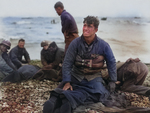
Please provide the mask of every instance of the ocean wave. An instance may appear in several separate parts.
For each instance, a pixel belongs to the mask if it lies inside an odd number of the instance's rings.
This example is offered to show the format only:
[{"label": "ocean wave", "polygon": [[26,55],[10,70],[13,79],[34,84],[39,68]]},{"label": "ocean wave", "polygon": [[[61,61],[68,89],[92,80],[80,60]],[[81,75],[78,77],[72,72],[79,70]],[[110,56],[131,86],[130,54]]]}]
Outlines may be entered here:
[{"label": "ocean wave", "polygon": [[34,19],[31,17],[22,17],[24,18],[20,18],[23,19]]},{"label": "ocean wave", "polygon": [[16,36],[6,36],[8,37],[4,37],[0,38],[0,40],[5,40],[3,39],[8,40],[12,41],[17,40],[21,38],[25,38],[24,37]]},{"label": "ocean wave", "polygon": [[12,43],[18,43],[18,41],[20,38],[16,36],[17,37],[10,37],[4,38],[0,38],[0,42],[2,42],[4,40],[8,40]]},{"label": "ocean wave", "polygon": [[117,19],[113,21],[109,21],[112,23],[113,22],[114,24],[114,22],[118,24],[129,25],[144,25],[148,24],[148,21],[147,21],[140,19]]},{"label": "ocean wave", "polygon": [[32,24],[32,22],[28,21],[19,21],[17,22],[12,22],[12,24],[20,24],[18,25],[25,24]]},{"label": "ocean wave", "polygon": [[128,25],[126,24],[135,25],[140,25],[142,24],[138,22],[133,20],[118,20],[117,23],[123,24]]}]

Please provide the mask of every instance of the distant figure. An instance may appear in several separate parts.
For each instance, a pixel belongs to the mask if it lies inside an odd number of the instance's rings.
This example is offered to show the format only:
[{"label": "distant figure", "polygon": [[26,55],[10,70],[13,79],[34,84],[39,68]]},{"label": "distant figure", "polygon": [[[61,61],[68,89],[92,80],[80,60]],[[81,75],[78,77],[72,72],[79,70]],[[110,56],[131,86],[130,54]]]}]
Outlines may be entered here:
[{"label": "distant figure", "polygon": [[41,43],[41,47],[43,47],[43,49],[41,51],[41,62],[43,66],[43,68],[36,73],[33,78],[35,79],[44,80],[42,79],[47,79],[55,81],[60,81],[62,79],[61,74],[61,68],[64,52],[64,50],[60,48],[59,49],[55,42],[46,41],[42,41]]},{"label": "distant figure", "polygon": [[[18,70],[21,66],[30,62],[30,58],[29,55],[24,46],[25,44],[25,40],[24,39],[20,39],[18,42],[18,45],[16,47],[12,48],[10,52],[9,51],[9,56],[14,65],[17,67]],[[22,60],[22,58],[24,55],[25,60]]]},{"label": "distant figure", "polygon": [[7,51],[9,48],[10,50],[11,44],[9,41],[3,40],[0,44],[0,81],[6,82],[7,81],[12,82],[16,82],[20,80],[20,77],[15,66],[13,64],[8,56]]},{"label": "distant figure", "polygon": [[55,20],[54,19],[52,20],[51,21],[52,24],[56,24]]},{"label": "distant figure", "polygon": [[61,2],[57,2],[54,6],[55,9],[57,13],[61,18],[62,32],[64,34],[65,40],[65,45],[66,43],[65,48],[65,53],[71,41],[76,38],[79,37],[78,33],[78,29],[75,21],[71,14],[70,14],[64,10],[64,7],[62,3]]}]

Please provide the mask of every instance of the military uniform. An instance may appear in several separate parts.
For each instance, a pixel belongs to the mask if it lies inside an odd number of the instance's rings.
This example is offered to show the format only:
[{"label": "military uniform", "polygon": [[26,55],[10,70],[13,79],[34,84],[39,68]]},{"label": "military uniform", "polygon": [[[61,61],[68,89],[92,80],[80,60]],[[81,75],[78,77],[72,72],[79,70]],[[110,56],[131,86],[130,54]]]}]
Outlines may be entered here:
[{"label": "military uniform", "polygon": [[[8,56],[7,51],[3,52],[1,51],[1,47],[0,49],[0,78],[2,82],[8,82],[6,81],[12,82],[16,82],[20,81],[20,77],[19,73],[18,73],[16,68],[13,64]],[[7,46],[7,49],[9,49],[11,45],[12,44],[8,41],[4,41],[6,40],[2,41],[2,43],[0,43],[0,46],[3,45]]]},{"label": "military uniform", "polygon": [[43,64],[43,68],[38,71],[33,77],[33,79],[37,79],[41,80],[46,79],[57,81],[60,81],[62,79],[61,74],[61,68],[60,64],[62,64],[63,57],[64,53],[64,50],[60,48],[58,48],[55,42],[49,43],[51,42],[45,41],[44,40],[41,44],[42,47],[47,46],[48,46],[48,49],[46,50],[42,49],[41,52],[41,63]]},{"label": "military uniform", "polygon": [[[16,67],[17,69],[21,67],[22,65],[22,63],[29,63],[30,61],[30,59],[29,54],[25,48],[19,48],[19,46],[15,46],[17,47],[12,48],[10,52],[9,51],[9,56],[11,60]],[[25,58],[25,60],[22,60],[23,55]]]},{"label": "military uniform", "polygon": [[[108,98],[110,94],[103,84],[103,80],[101,74],[101,68],[94,68],[95,62],[94,64],[95,58],[97,63],[104,61],[99,59],[98,60],[98,56],[103,56],[105,61],[108,65],[108,69],[110,74],[110,82],[115,82],[117,81],[116,68],[116,64],[114,56],[110,47],[105,41],[96,36],[95,35],[95,39],[92,44],[88,46],[85,41],[83,36],[80,37],[75,39],[71,42],[71,43],[67,51],[63,64],[63,80],[59,87],[54,90],[55,92],[60,93],[65,95],[65,96],[69,101],[73,109],[74,109],[78,106],[85,103],[86,102],[99,102],[99,101],[103,102]],[[73,87],[73,91],[69,90],[62,90],[63,86],[66,82],[70,82],[71,86]],[[83,63],[83,65],[79,66],[78,63]],[[79,55],[82,59],[83,60],[78,59]],[[89,69],[88,70],[88,71],[85,70]],[[94,63],[89,63],[92,62]]]},{"label": "military uniform", "polygon": [[[117,80],[121,82],[121,83],[117,85],[120,91],[121,90],[126,92],[135,93],[141,95],[145,95],[145,94],[149,89],[150,91],[150,88],[148,87],[146,87],[142,85],[149,71],[147,66],[143,63],[139,61],[135,61],[134,59],[130,59],[128,60],[126,61],[128,62],[118,62],[116,63],[117,71]],[[103,78],[106,80],[110,77],[109,76],[107,68],[105,67],[106,68],[101,71],[102,73]]]},{"label": "military uniform", "polygon": [[65,44],[65,54],[67,50],[69,45],[71,42],[73,40],[78,37],[79,37],[78,33],[78,29],[75,21],[71,14],[69,13],[65,10],[64,9],[61,15],[61,18],[62,32],[64,34],[65,42],[66,46]]}]

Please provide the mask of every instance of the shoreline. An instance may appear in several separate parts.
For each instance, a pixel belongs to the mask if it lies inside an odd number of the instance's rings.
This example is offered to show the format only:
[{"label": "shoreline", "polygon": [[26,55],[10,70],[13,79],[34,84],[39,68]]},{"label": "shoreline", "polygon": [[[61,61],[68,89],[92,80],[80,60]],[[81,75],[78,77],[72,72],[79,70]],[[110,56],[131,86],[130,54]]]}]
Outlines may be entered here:
[{"label": "shoreline", "polygon": [[[141,61],[142,62],[146,64],[150,64],[150,59],[146,56],[149,56],[150,50],[147,46],[147,44],[145,45],[139,43],[141,42],[146,43],[146,42],[148,43],[149,42],[144,40],[132,41],[124,39],[121,41],[120,39],[116,39],[112,38],[108,39],[102,38],[104,40],[109,43],[110,46],[116,59],[116,62],[121,61],[121,62],[125,62],[128,58],[139,58]],[[34,60],[40,60],[40,53],[42,49],[42,47],[40,45],[41,41],[37,40],[38,41],[32,41],[28,42],[28,40],[25,44],[25,47],[29,54],[31,59]],[[55,41],[58,47],[64,49],[65,47],[65,43],[62,41],[64,40],[62,36],[61,38],[62,38],[61,42],[58,42],[54,39],[49,41]],[[10,39],[11,45],[11,49],[9,51],[18,44],[18,39]],[[139,44],[143,46],[138,46]],[[1,42],[3,40],[1,39],[0,39]],[[126,42],[128,43],[123,43]]]}]

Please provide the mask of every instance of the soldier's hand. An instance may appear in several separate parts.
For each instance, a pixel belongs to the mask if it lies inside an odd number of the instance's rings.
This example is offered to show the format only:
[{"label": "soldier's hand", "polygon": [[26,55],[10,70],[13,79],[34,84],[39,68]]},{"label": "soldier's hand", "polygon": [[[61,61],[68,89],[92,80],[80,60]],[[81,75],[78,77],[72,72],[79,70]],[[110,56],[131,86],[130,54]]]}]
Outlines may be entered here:
[{"label": "soldier's hand", "polygon": [[73,89],[69,82],[65,84],[63,88],[63,90],[68,90],[69,88],[72,92]]},{"label": "soldier's hand", "polygon": [[59,67],[62,67],[62,63],[59,63]]},{"label": "soldier's hand", "polygon": [[117,84],[117,85],[121,83],[122,82],[118,81],[114,83]]}]

